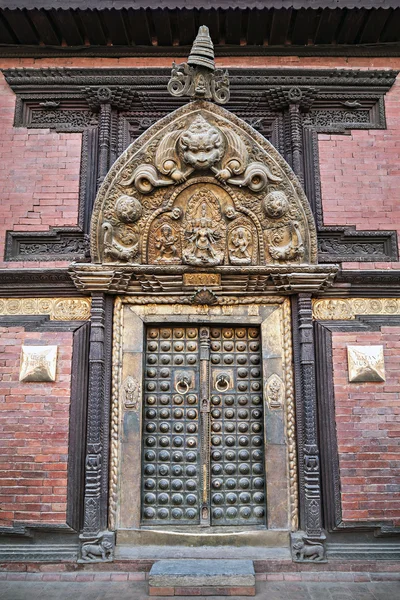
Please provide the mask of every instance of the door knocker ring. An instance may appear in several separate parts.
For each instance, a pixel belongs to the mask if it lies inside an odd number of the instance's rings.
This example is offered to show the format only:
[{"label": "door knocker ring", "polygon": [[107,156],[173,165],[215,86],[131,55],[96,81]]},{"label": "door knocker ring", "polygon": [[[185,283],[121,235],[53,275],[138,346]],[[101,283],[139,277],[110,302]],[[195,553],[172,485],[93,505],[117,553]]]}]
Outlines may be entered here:
[{"label": "door knocker ring", "polygon": [[229,388],[230,379],[229,375],[225,374],[226,373],[221,373],[216,379],[215,388],[220,392],[224,392],[228,390]]},{"label": "door knocker ring", "polygon": [[178,394],[183,395],[189,392],[190,388],[190,379],[188,376],[184,375],[178,380],[177,381],[175,385],[175,388]]}]

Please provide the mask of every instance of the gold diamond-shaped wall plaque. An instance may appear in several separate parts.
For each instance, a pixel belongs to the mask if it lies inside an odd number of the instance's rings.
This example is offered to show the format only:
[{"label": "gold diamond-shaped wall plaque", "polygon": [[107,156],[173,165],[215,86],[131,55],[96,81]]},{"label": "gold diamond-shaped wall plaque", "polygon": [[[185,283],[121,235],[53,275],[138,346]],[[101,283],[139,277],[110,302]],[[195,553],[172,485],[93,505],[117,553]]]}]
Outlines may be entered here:
[{"label": "gold diamond-shaped wall plaque", "polygon": [[50,382],[55,381],[56,375],[57,351],[57,346],[22,346],[21,355],[20,371],[19,380],[22,382]]},{"label": "gold diamond-shaped wall plaque", "polygon": [[385,381],[385,372],[383,346],[381,345],[374,346],[347,346],[348,358],[349,382],[380,382]]}]

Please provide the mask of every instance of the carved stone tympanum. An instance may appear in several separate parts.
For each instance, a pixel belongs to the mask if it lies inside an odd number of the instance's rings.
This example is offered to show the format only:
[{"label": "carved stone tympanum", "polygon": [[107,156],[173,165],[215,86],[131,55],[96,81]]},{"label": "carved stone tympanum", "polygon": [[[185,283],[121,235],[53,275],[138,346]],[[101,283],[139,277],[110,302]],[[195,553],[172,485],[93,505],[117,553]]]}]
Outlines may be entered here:
[{"label": "carved stone tympanum", "polygon": [[96,199],[92,222],[92,258],[94,262],[127,265],[185,265],[207,267],[234,265],[239,267],[316,262],[316,242],[315,229],[308,203],[299,183],[288,165],[268,142],[242,121],[225,110],[201,99],[179,109],[153,126],[126,150],[108,173]]},{"label": "carved stone tympanum", "polygon": [[317,263],[317,241],[314,219],[300,182],[288,164],[270,142],[243,120],[207,100],[223,103],[229,98],[228,73],[215,70],[213,46],[206,27],[201,26],[186,65],[174,65],[168,89],[172,95],[187,95],[195,100],[157,121],[129,146],[104,176],[94,204],[91,226],[91,264],[75,263],[69,270],[79,290],[119,293],[186,291],[185,276],[198,269],[220,275],[220,291],[249,293],[253,290],[291,293],[301,291],[319,291],[330,285],[337,271],[337,265],[320,267]]}]

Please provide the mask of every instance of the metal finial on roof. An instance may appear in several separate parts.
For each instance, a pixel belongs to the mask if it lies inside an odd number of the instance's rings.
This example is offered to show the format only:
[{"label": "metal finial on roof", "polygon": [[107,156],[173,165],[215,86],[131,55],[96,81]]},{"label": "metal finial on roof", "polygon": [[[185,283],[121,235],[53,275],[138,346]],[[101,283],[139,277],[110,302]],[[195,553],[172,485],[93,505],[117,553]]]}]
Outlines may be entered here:
[{"label": "metal finial on roof", "polygon": [[214,56],[214,48],[207,26],[201,26],[192,47],[187,63],[182,63],[178,65],[174,62],[172,66],[171,78],[168,84],[168,91],[174,96],[187,96],[191,98],[201,98],[215,101],[220,104],[224,104],[228,101],[230,96],[229,87],[229,76],[227,70],[215,69]]},{"label": "metal finial on roof", "polygon": [[188,64],[208,68],[215,72],[214,53],[214,46],[210,36],[208,27],[204,26],[200,26],[196,39],[195,38],[188,60]]}]

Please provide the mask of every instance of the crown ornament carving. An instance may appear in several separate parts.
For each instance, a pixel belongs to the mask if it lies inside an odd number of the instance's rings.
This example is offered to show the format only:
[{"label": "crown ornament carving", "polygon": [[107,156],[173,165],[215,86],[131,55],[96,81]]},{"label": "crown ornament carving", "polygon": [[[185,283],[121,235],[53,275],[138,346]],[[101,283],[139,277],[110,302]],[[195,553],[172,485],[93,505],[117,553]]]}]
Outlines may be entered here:
[{"label": "crown ornament carving", "polygon": [[176,96],[187,96],[194,99],[201,99],[212,100],[219,104],[224,104],[228,102],[230,95],[228,70],[216,69],[214,59],[214,48],[207,26],[201,26],[192,47],[187,63],[173,64],[170,80],[168,84],[168,90],[171,95]]}]

